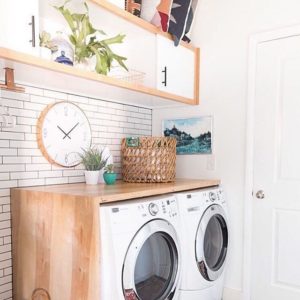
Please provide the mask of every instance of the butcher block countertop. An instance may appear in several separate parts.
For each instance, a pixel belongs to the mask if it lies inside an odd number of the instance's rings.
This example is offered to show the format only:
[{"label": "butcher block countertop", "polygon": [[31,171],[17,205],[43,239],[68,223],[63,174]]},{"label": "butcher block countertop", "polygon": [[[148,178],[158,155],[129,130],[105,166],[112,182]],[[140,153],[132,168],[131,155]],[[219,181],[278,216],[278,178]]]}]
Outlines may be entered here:
[{"label": "butcher block countertop", "polygon": [[17,188],[23,191],[39,192],[44,193],[48,193],[60,195],[66,195],[78,197],[92,198],[100,203],[105,203],[125,200],[158,195],[169,193],[215,186],[220,185],[220,180],[182,179],[176,179],[176,182],[170,183],[127,183],[119,180],[115,185],[107,185],[103,184],[93,185],[87,185],[82,183],[46,186]]}]

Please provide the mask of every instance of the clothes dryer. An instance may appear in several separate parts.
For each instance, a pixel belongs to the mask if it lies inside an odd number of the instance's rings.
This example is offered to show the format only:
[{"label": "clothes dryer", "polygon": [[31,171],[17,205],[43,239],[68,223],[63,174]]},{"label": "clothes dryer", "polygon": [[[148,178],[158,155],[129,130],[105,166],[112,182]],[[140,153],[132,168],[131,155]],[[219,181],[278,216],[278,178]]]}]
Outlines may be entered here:
[{"label": "clothes dryer", "polygon": [[176,196],[179,209],[180,219],[180,238],[182,246],[182,275],[179,296],[179,300],[221,300],[224,280],[224,270],[226,262],[228,247],[228,212],[223,190],[217,186],[217,188],[203,189],[190,192],[178,193]]},{"label": "clothes dryer", "polygon": [[174,300],[178,299],[178,295],[180,268],[180,251],[178,237],[179,220],[178,213],[178,209],[175,196],[166,196],[154,198],[140,199],[132,201],[114,203],[100,206],[101,238],[101,300]]}]

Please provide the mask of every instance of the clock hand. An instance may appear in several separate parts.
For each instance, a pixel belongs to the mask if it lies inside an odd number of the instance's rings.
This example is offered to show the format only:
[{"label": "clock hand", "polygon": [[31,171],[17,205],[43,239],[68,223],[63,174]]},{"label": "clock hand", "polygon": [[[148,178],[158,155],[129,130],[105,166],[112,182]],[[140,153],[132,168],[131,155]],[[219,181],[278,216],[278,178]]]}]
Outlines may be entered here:
[{"label": "clock hand", "polygon": [[65,135],[63,139],[64,139],[67,135],[69,139],[71,139],[69,135],[67,134],[69,133],[65,133],[65,131],[58,125],[57,124],[57,128],[65,134]]},{"label": "clock hand", "polygon": [[73,126],[69,132],[65,133],[65,135],[63,139],[65,139],[66,135],[67,136],[71,139],[69,136],[69,135],[79,124],[79,122]]}]

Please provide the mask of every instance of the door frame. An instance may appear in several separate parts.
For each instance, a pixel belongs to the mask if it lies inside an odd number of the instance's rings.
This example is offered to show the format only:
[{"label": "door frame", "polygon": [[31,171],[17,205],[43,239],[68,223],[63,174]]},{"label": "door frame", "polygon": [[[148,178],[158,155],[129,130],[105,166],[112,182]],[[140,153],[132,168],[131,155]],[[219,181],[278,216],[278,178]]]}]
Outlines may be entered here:
[{"label": "door frame", "polygon": [[254,149],[254,123],[255,85],[257,61],[257,46],[262,43],[289,37],[300,36],[300,24],[276,29],[251,35],[249,39],[248,64],[247,98],[247,102],[246,107],[247,111],[246,116],[247,119],[246,124],[246,145],[245,168],[245,181],[244,223],[244,248],[243,252],[244,256],[243,263],[244,268],[243,273],[243,281],[242,300],[251,300],[251,264],[252,258],[251,254],[252,242],[251,238],[252,234],[253,199],[253,180],[254,170],[253,165],[254,161],[253,157]]}]

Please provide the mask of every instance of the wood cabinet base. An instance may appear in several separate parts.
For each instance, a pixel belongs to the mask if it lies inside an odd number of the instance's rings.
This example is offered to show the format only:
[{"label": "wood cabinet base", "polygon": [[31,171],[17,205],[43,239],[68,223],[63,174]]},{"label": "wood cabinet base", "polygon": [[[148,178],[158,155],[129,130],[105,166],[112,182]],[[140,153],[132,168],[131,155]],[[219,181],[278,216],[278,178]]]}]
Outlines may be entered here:
[{"label": "wood cabinet base", "polygon": [[[31,300],[34,290],[43,289],[48,292],[52,300],[83,300],[100,299],[99,293],[100,289],[99,270],[100,259],[99,254],[99,230],[94,230],[99,227],[98,206],[95,201],[86,198],[48,193],[37,193],[20,190],[12,190],[12,197],[13,254],[13,294],[15,300]],[[46,295],[36,299],[46,299]]]}]

